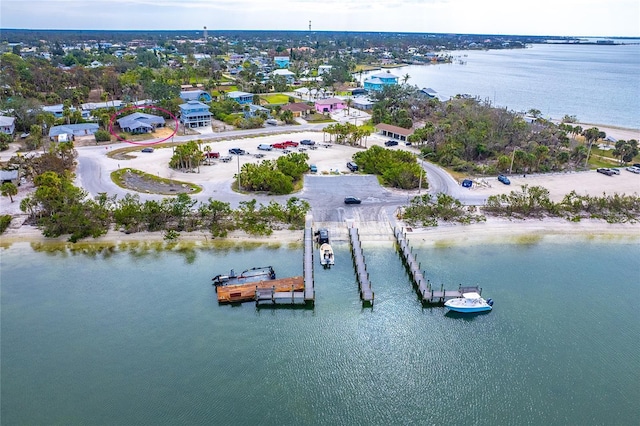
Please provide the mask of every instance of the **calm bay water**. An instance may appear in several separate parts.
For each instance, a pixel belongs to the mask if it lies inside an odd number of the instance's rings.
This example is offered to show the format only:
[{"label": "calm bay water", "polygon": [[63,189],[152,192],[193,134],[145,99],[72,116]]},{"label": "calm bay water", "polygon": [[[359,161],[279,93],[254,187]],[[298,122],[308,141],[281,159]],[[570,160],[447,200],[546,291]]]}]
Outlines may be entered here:
[{"label": "calm bay water", "polygon": [[373,309],[361,308],[347,244],[335,244],[337,264],[330,270],[316,269],[316,309],[258,309],[251,303],[240,306],[217,305],[210,277],[227,270],[272,264],[280,277],[302,274],[302,249],[269,247],[172,251],[106,251],[98,255],[35,252],[25,244],[2,250],[1,291],[1,396],[2,424],[269,424],[383,425],[432,424],[494,424],[631,425],[640,423],[640,324],[637,313],[640,308],[640,243],[573,242],[416,249],[431,281],[456,287],[457,283],[478,283],[496,303],[491,314],[467,317],[449,315],[443,307],[422,308],[391,243],[363,244],[377,301]]},{"label": "calm bay water", "polygon": [[[409,74],[408,85],[434,88],[442,101],[458,94],[467,94],[491,101],[493,105],[504,107],[514,111],[540,110],[544,117],[560,119],[565,115],[574,115],[582,122],[640,129],[640,44],[618,45],[583,45],[537,44],[525,49],[480,51],[455,51],[451,53],[457,60],[450,64],[422,66],[410,66],[389,70],[399,77]],[[640,40],[629,40],[639,44]]]}]

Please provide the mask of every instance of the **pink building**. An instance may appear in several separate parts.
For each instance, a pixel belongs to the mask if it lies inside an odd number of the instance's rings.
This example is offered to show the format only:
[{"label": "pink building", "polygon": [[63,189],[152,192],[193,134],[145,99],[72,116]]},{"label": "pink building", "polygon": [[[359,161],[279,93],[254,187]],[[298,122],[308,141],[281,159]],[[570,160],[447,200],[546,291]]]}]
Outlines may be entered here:
[{"label": "pink building", "polygon": [[315,108],[317,112],[322,113],[330,113],[334,111],[339,110],[346,108],[346,104],[345,101],[337,98],[328,98],[326,99],[320,99],[315,102]]}]

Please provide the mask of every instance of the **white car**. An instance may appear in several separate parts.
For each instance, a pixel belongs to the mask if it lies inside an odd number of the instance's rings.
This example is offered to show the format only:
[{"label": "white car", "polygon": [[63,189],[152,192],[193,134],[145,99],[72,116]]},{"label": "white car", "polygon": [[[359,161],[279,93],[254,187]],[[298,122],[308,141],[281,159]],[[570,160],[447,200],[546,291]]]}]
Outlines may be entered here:
[{"label": "white car", "polygon": [[632,166],[628,167],[627,166],[626,170],[636,174],[640,174],[640,168]]}]

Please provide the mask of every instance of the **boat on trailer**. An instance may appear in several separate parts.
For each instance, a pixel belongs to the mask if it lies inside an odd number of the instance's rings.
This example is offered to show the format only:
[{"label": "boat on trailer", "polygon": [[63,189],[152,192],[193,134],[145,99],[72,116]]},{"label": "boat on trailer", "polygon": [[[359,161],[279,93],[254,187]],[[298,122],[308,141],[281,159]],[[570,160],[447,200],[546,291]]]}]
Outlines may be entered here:
[{"label": "boat on trailer", "polygon": [[484,300],[481,295],[475,292],[470,292],[468,293],[463,293],[463,297],[447,300],[444,305],[452,311],[464,313],[470,313],[490,311],[492,310],[493,303],[492,299]]},{"label": "boat on trailer", "polygon": [[255,267],[246,270],[237,275],[235,273],[233,268],[228,275],[220,274],[212,278],[213,284],[215,286],[222,286],[248,283],[272,280],[276,280],[276,274],[272,266],[267,266],[263,267]]},{"label": "boat on trailer", "polygon": [[325,243],[320,246],[320,251],[321,257],[320,261],[322,265],[326,268],[332,266],[330,265],[334,265],[334,253],[332,247],[327,243]]}]

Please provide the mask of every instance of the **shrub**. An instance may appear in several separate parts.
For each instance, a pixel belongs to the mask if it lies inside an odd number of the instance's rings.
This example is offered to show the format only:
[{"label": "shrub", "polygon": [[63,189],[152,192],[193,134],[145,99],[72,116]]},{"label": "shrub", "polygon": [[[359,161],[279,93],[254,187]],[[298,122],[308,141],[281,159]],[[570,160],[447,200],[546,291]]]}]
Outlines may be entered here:
[{"label": "shrub", "polygon": [[0,234],[4,233],[4,232],[8,227],[10,224],[12,219],[11,215],[3,215],[1,216],[0,217]]},{"label": "shrub", "polygon": [[94,135],[96,140],[96,142],[110,142],[111,140],[111,135],[108,131],[100,129],[96,131]]}]

